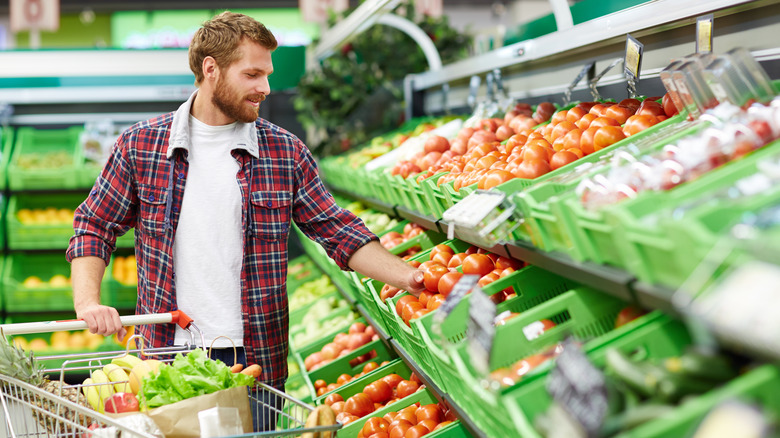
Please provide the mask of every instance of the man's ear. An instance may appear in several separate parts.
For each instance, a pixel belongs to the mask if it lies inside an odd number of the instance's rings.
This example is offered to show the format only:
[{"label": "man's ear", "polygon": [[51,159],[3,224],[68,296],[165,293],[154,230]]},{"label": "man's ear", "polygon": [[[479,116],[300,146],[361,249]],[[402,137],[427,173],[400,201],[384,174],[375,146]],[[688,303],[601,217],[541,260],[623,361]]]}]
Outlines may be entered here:
[{"label": "man's ear", "polygon": [[202,69],[204,76],[204,80],[208,81],[211,80],[216,80],[218,74],[219,68],[214,58],[210,56],[206,56],[203,61]]}]

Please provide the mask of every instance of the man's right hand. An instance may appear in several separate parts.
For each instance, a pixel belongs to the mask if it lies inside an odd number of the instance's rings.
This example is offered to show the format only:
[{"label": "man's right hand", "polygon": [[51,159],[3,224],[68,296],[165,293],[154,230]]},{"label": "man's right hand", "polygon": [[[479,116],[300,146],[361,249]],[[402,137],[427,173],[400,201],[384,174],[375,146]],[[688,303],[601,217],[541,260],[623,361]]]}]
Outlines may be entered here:
[{"label": "man's right hand", "polygon": [[122,340],[128,331],[122,325],[118,312],[115,308],[108,306],[96,304],[97,305],[88,305],[83,308],[77,309],[76,315],[78,319],[84,320],[87,324],[88,328],[91,333],[107,336],[112,335],[116,333],[118,338]]}]

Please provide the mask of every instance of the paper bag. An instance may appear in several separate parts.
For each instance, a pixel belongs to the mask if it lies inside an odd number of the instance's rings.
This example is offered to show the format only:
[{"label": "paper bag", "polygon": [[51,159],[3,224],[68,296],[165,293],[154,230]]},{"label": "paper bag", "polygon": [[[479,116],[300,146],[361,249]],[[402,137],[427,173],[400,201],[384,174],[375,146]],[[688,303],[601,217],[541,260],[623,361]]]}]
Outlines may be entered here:
[{"label": "paper bag", "polygon": [[146,414],[153,419],[166,438],[195,438],[200,437],[200,429],[198,412],[215,407],[237,407],[243,425],[244,433],[251,433],[253,429],[253,422],[249,401],[248,390],[246,386],[242,386],[218,391],[213,393],[195,397],[149,410]]}]

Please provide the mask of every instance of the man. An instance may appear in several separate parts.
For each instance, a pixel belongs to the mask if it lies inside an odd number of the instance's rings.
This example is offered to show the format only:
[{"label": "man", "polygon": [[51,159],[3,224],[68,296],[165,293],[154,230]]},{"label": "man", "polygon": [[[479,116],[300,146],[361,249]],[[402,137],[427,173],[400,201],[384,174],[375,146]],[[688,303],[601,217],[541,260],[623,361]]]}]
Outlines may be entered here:
[{"label": "man", "polygon": [[[261,381],[282,389],[287,376],[288,314],[286,289],[287,239],[291,219],[308,236],[322,245],[339,266],[416,293],[423,291],[422,274],[383,249],[371,232],[351,213],[338,207],[320,181],[312,155],[297,137],[257,116],[260,104],[270,92],[268,77],[273,71],[271,53],[277,46],[274,36],[255,19],[226,11],[206,23],[195,33],[188,56],[198,89],[177,111],[134,125],[118,138],[111,155],[89,196],[76,211],[74,229],[66,257],[71,262],[76,315],[87,322],[91,332],[107,335],[124,333],[116,309],[100,304],[100,282],[117,238],[134,226],[139,280],[137,314],[161,313],[179,309],[191,316],[204,334],[207,345],[226,349],[219,358],[230,364],[233,360],[232,343],[242,348],[246,362],[262,365]],[[154,346],[182,345],[191,338],[180,329],[162,325],[139,327],[140,334]]]}]

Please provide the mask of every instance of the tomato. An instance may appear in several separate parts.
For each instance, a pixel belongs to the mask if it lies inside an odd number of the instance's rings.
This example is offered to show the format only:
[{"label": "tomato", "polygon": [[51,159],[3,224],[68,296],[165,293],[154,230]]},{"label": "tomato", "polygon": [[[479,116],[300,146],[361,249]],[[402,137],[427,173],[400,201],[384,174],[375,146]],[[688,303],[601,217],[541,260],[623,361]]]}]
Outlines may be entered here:
[{"label": "tomato", "polygon": [[598,116],[594,114],[586,113],[588,114],[583,115],[580,119],[575,122],[575,124],[579,129],[584,130],[588,128],[593,120],[595,120]]},{"label": "tomato", "polygon": [[456,268],[461,265],[463,260],[468,255],[465,253],[456,253],[458,254],[454,254],[447,265],[448,268]]},{"label": "tomato", "polygon": [[438,423],[444,420],[444,413],[441,407],[435,403],[430,404],[422,405],[416,409],[415,414],[418,422],[425,420],[433,420]]},{"label": "tomato", "polygon": [[391,438],[404,438],[406,431],[414,425],[410,422],[401,418],[400,420],[395,420],[388,426],[389,436]]},{"label": "tomato", "polygon": [[385,381],[391,388],[395,389],[400,381],[404,380],[401,376],[395,373],[392,373],[381,378],[381,380]]},{"label": "tomato", "polygon": [[489,284],[499,279],[499,274],[493,273],[495,272],[491,272],[481,277],[478,281],[478,285],[483,288]]},{"label": "tomato", "polygon": [[573,153],[567,150],[562,150],[557,152],[551,159],[550,164],[551,170],[555,170],[572,162],[576,161],[578,157]]},{"label": "tomato", "polygon": [[429,260],[433,260],[433,259],[439,252],[443,252],[451,254],[455,254],[453,248],[445,244],[437,244],[431,249],[429,257]]},{"label": "tomato", "polygon": [[574,107],[569,109],[566,116],[566,120],[570,122],[575,123],[583,117],[588,112],[581,107]]},{"label": "tomato", "polygon": [[594,144],[594,140],[595,134],[600,128],[591,126],[582,133],[580,141],[580,148],[585,155],[588,155],[595,152]]},{"label": "tomato", "polygon": [[[456,271],[450,271],[442,276],[437,286],[437,291],[445,297],[451,293],[454,287],[464,274]],[[426,306],[427,308],[427,301]]]},{"label": "tomato", "polygon": [[551,328],[555,327],[555,323],[548,319],[540,319],[542,320],[535,321],[525,326],[522,330],[525,336],[529,340],[533,340],[537,338]]},{"label": "tomato", "polygon": [[321,379],[317,379],[314,383],[315,390],[316,389],[322,388],[326,387],[327,383],[325,380]]},{"label": "tomato", "polygon": [[576,148],[571,148],[565,149],[568,151],[574,154],[579,158],[581,158],[585,155],[584,154],[581,149],[574,147]]},{"label": "tomato", "polygon": [[562,110],[553,114],[551,121],[550,119],[550,124],[556,124],[566,120],[567,114],[568,114],[568,110]]},{"label": "tomato", "polygon": [[484,184],[483,189],[489,189],[495,187],[515,178],[515,177],[512,173],[505,170],[492,170],[487,176]]},{"label": "tomato", "polygon": [[602,117],[605,115],[606,109],[611,105],[609,104],[601,103],[597,103],[589,110],[589,114],[593,114],[597,116],[598,117]]},{"label": "tomato", "polygon": [[345,412],[346,412],[357,417],[362,417],[371,413],[374,412],[375,408],[373,403],[369,397],[364,393],[360,392],[347,399],[345,405]]},{"label": "tomato", "polygon": [[408,303],[413,301],[417,302],[418,300],[417,298],[412,295],[406,295],[402,297],[396,302],[396,313],[400,315],[402,312],[402,308]]},{"label": "tomato", "polygon": [[625,138],[626,137],[621,128],[617,126],[606,126],[599,128],[594,137],[594,149],[597,151],[613,144]]},{"label": "tomato", "polygon": [[380,367],[379,366],[375,361],[371,361],[366,363],[365,363],[362,369],[363,374],[364,373],[368,373]]},{"label": "tomato", "polygon": [[378,417],[372,417],[367,420],[364,425],[362,429],[364,436],[368,437],[374,434],[381,432],[387,433],[389,424],[384,418]]},{"label": "tomato", "polygon": [[418,425],[424,426],[430,432],[432,432],[439,423],[436,421],[430,419],[426,419],[418,422]]},{"label": "tomato", "polygon": [[525,358],[517,362],[512,366],[511,370],[511,374],[513,378],[518,380],[526,375],[535,368],[550,359],[550,357],[543,354],[537,354]]},{"label": "tomato", "polygon": [[409,321],[414,313],[419,310],[424,308],[419,301],[410,301],[403,307],[400,315],[404,321]]},{"label": "tomato", "polygon": [[340,352],[345,348],[341,345],[334,342],[330,342],[322,347],[321,351],[322,359],[325,360],[332,360],[338,357]]},{"label": "tomato", "polygon": [[374,403],[383,403],[389,400],[392,396],[393,391],[391,387],[388,383],[381,379],[379,379],[366,386],[363,391]]},{"label": "tomato", "polygon": [[437,430],[445,427],[454,422],[450,420],[446,420],[438,424],[434,429],[435,430]]},{"label": "tomato", "polygon": [[552,130],[551,137],[553,141],[564,136],[569,132],[575,129],[578,129],[576,125],[569,121],[564,120],[556,125]]},{"label": "tomato", "polygon": [[636,112],[637,108],[641,105],[641,103],[638,99],[632,98],[627,98],[622,100],[617,104],[628,107],[632,112]]},{"label": "tomato", "polygon": [[342,385],[352,380],[352,376],[348,375],[350,374],[343,373],[337,377],[337,381],[335,382],[341,385]]},{"label": "tomato", "polygon": [[651,116],[656,117],[660,115],[665,115],[665,113],[663,105],[653,100],[647,99],[640,105],[636,112],[637,115],[647,115]]},{"label": "tomato", "polygon": [[534,179],[547,173],[551,170],[548,160],[525,160],[519,165],[518,165],[514,173],[518,178],[529,179]]},{"label": "tomato", "polygon": [[[416,417],[413,409],[410,413],[404,410],[400,410],[394,421],[404,421],[410,423],[410,425],[415,425],[417,422]],[[415,409],[417,408],[413,406]]]},{"label": "tomato", "polygon": [[428,434],[430,432],[425,426],[417,424],[413,426],[406,431],[404,438],[418,438]]},{"label": "tomato", "polygon": [[642,310],[636,308],[632,306],[629,306],[622,309],[617,316],[615,324],[615,328],[620,327],[638,318],[646,313]]},{"label": "tomato", "polygon": [[424,283],[427,290],[432,291],[437,291],[438,284],[441,277],[449,271],[447,267],[443,265],[437,264],[432,266],[424,272]]},{"label": "tomato", "polygon": [[492,271],[495,267],[493,261],[486,254],[472,254],[464,259],[462,266],[462,270],[464,274],[472,274],[482,276]]},{"label": "tomato", "polygon": [[419,383],[411,380],[404,380],[398,383],[397,390],[396,389],[398,398],[402,399],[409,395],[410,395],[417,391],[419,387]]},{"label": "tomato", "polygon": [[436,293],[428,290],[425,290],[420,293],[418,300],[423,306],[426,306],[429,299]]},{"label": "tomato", "polygon": [[330,405],[335,414],[337,415],[344,411],[345,402],[343,401],[337,401]]},{"label": "tomato", "polygon": [[421,264],[422,263],[416,260],[410,260],[406,263],[409,265],[415,268],[418,268]]},{"label": "tomato", "polygon": [[454,254],[450,252],[440,251],[433,255],[432,254],[430,261],[441,264],[441,265],[446,266],[448,265],[449,261],[453,255]]},{"label": "tomato", "polygon": [[563,138],[563,149],[579,148],[580,144],[581,137],[583,130],[578,128],[575,128],[568,132]]},{"label": "tomato", "polygon": [[650,115],[641,115],[637,114],[630,117],[623,128],[624,135],[630,136],[642,131],[658,123],[658,119],[654,116]]},{"label": "tomato", "polygon": [[426,154],[430,152],[437,152],[442,153],[450,149],[450,144],[447,138],[437,135],[431,135],[424,143],[423,149]]},{"label": "tomato", "polygon": [[323,393],[332,391],[338,388],[340,385],[336,383],[331,383],[326,386],[326,388],[324,388],[324,392]]},{"label": "tomato", "polygon": [[[397,288],[388,284],[385,284],[380,291],[379,297],[383,302],[399,293],[400,289]],[[334,342],[339,342],[338,340],[334,339]]]},{"label": "tomato", "polygon": [[624,105],[616,104],[618,105],[613,105],[608,108],[605,113],[606,117],[616,120],[618,123],[618,125],[622,125],[625,122],[627,118],[634,114],[634,109]]},{"label": "tomato", "polygon": [[430,298],[426,306],[427,309],[432,311],[438,308],[445,300],[445,295],[441,294],[437,294]]},{"label": "tomato", "polygon": [[[345,411],[340,414],[336,417],[337,422],[341,423],[342,425],[346,425],[358,420],[359,420],[359,416],[352,415]],[[340,416],[341,418],[338,417]]]},{"label": "tomato", "polygon": [[419,318],[431,312],[427,308],[423,308],[418,310],[417,310],[413,313],[409,319],[410,320]]},{"label": "tomato", "polygon": [[605,126],[618,126],[621,124],[616,120],[609,117],[599,117],[594,119],[589,126],[589,128],[597,127],[598,128]]},{"label": "tomato", "polygon": [[662,104],[664,112],[667,117],[671,117],[675,115],[679,112],[677,107],[675,105],[671,96],[668,92],[663,95]]}]

